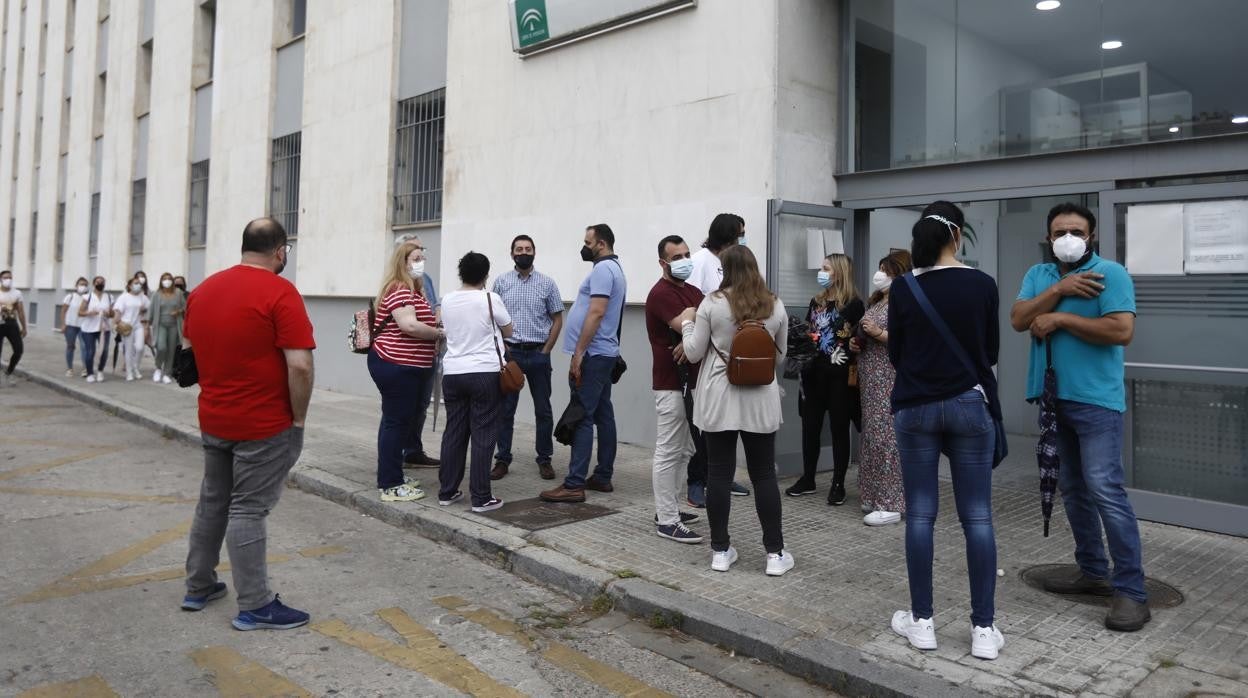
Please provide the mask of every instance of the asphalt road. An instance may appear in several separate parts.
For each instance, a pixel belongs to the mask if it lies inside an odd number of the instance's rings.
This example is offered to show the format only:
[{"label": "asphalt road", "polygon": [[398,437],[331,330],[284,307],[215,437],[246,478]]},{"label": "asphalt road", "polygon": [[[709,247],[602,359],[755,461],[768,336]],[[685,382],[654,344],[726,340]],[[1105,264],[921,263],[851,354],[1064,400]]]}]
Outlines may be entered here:
[{"label": "asphalt road", "polygon": [[585,606],[466,555],[297,490],[287,490],[269,521],[270,574],[273,587],[289,605],[312,613],[312,625],[292,631],[235,632],[228,622],[237,611],[232,594],[196,614],[179,611],[187,535],[203,462],[198,451],[29,383],[0,391],[0,696],[258,696],[281,695],[403,696],[641,696],[802,696],[827,694],[774,669],[598,606]]}]

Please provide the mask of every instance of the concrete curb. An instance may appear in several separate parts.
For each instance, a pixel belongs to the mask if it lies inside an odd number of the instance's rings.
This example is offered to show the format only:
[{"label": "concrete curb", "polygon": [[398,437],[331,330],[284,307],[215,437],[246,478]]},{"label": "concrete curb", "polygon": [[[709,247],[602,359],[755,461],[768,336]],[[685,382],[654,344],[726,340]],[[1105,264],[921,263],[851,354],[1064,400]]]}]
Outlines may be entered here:
[{"label": "concrete curb", "polygon": [[[648,618],[661,613],[676,627],[694,637],[751,656],[846,695],[891,698],[895,696],[948,697],[982,695],[972,690],[869,655],[827,639],[809,637],[783,625],[640,578],[618,579],[611,572],[583,563],[571,556],[528,541],[524,529],[490,527],[430,506],[402,509],[379,502],[374,490],[320,469],[305,451],[303,463],[292,469],[287,482],[294,487],[436,541],[444,542],[532,581],[588,601],[604,593],[609,595],[619,610]],[[37,384],[178,441],[199,447],[201,441],[199,432],[99,394],[21,368],[17,372]]]}]

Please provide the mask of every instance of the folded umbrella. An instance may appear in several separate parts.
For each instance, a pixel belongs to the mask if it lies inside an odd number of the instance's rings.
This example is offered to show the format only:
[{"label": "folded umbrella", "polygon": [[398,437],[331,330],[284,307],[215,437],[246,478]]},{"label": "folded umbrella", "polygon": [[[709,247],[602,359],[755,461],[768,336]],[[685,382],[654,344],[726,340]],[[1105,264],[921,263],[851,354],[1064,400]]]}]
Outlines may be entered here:
[{"label": "folded umbrella", "polygon": [[790,315],[788,319],[788,343],[783,373],[785,379],[797,379],[808,363],[814,359],[817,353],[817,347],[812,339],[807,322],[795,316]]},{"label": "folded umbrella", "polygon": [[586,417],[586,413],[582,404],[574,392],[567,407],[556,423],[553,433],[554,437],[559,443],[571,446],[578,426]]},{"label": "folded umbrella", "polygon": [[1050,341],[1045,340],[1046,354],[1046,367],[1040,401],[1038,424],[1040,428],[1040,436],[1036,446],[1036,452],[1040,476],[1040,487],[1044,538],[1049,536],[1049,527],[1058,480],[1060,461],[1058,452],[1057,397],[1056,375],[1053,367]]}]

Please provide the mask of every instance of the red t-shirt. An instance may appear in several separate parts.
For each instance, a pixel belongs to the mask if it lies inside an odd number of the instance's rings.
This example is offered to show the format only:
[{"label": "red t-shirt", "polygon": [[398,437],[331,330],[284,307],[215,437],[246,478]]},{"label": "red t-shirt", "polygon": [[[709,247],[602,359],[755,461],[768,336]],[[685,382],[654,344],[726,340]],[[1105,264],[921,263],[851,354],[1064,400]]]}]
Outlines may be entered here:
[{"label": "red t-shirt", "polygon": [[419,339],[406,334],[401,331],[396,322],[390,319],[394,311],[407,305],[414,308],[417,320],[428,325],[433,325],[436,321],[435,315],[424,296],[413,292],[410,288],[396,284],[385,297],[375,312],[375,321],[381,330],[374,339],[373,348],[378,357],[391,363],[408,366],[427,368],[433,365],[435,354],[435,342],[431,340]]},{"label": "red t-shirt", "polygon": [[291,282],[269,271],[239,264],[211,276],[191,292],[187,302],[184,331],[192,346],[200,379],[199,415],[201,432],[232,442],[270,438],[289,428],[293,422],[284,349],[315,349],[313,330],[302,298]]},{"label": "red t-shirt", "polygon": [[[689,307],[698,307],[703,299],[703,293],[689,282],[680,285],[661,277],[648,294],[645,307],[646,328],[652,351],[652,385],[654,390],[681,390],[680,373],[671,352],[677,343],[682,341],[680,335],[672,330],[668,323]],[[695,387],[698,365],[687,365],[689,386]]]}]

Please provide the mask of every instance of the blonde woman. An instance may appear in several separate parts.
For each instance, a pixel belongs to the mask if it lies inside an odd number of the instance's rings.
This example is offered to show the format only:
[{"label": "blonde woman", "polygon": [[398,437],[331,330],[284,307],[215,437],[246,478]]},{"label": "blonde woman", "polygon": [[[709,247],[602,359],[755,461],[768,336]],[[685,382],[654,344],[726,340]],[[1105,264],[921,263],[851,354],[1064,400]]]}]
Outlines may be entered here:
[{"label": "blonde woman", "polygon": [[390,258],[375,302],[374,341],[368,356],[369,372],[381,395],[382,413],[378,431],[377,480],[382,502],[417,501],[425,496],[417,481],[403,475],[403,445],[414,420],[418,402],[415,398],[435,376],[433,366],[437,341],[445,336],[437,326],[435,315],[423,292],[423,251],[417,242],[408,241],[399,245]]},{"label": "blonde woman", "polygon": [[817,348],[816,356],[803,370],[800,381],[799,408],[802,420],[803,475],[785,491],[790,497],[816,493],[815,475],[821,449],[820,433],[827,417],[830,421],[834,466],[833,481],[827,499],[829,505],[840,506],[846,499],[844,484],[850,456],[850,423],[856,420],[859,400],[857,388],[848,385],[852,357],[849,342],[864,313],[864,305],[854,286],[851,258],[842,254],[833,254],[825,257],[815,279],[822,290],[810,300],[806,317],[809,330]]},{"label": "blonde woman", "polygon": [[760,275],[754,255],[747,246],[734,245],[719,253],[724,275],[720,288],[705,297],[695,312],[691,307],[680,315],[685,356],[690,364],[700,364],[693,421],[705,436],[708,466],[707,513],[711,532],[712,570],[726,573],[739,556],[729,540],[728,527],[733,477],[735,473],[738,436],[743,445],[766,553],[765,574],[779,577],[794,566],[794,558],[784,547],[781,520],[781,501],[774,467],[775,437],[781,422],[780,388],[774,379],[767,385],[733,385],[728,381],[726,365],[720,354],[728,351],[742,322],[761,321],[776,344],[777,366],[782,365],[787,346],[787,316],[782,301],[769,291]]}]

